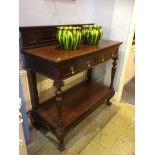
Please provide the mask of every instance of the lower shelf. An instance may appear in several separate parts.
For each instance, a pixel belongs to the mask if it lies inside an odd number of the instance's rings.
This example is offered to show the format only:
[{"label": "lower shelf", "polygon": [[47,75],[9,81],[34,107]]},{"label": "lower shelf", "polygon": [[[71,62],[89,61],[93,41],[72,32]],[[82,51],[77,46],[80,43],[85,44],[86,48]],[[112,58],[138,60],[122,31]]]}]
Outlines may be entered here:
[{"label": "lower shelf", "polygon": [[[108,98],[114,95],[114,91],[108,87],[100,83],[99,83],[92,81],[86,81],[70,89],[63,93],[62,115],[62,127],[65,131],[73,127],[77,124],[83,119],[87,116],[93,111],[102,103]],[[50,127],[48,128],[54,128],[55,130],[57,123],[57,111],[55,101],[55,97],[54,97],[43,103],[41,105],[38,109],[33,112],[37,115],[37,116],[43,123],[46,122]]]}]

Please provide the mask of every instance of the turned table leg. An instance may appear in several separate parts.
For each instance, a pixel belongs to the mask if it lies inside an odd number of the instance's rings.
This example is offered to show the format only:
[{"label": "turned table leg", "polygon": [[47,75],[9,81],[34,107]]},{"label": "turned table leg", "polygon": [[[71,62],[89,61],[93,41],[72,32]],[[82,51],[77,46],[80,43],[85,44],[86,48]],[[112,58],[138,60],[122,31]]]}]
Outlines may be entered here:
[{"label": "turned table leg", "polygon": [[92,80],[92,68],[90,68],[89,70],[88,68],[87,75],[87,80],[90,81]]},{"label": "turned table leg", "polygon": [[[112,68],[111,73],[111,79],[110,88],[113,89],[114,89],[113,86],[114,79],[116,71],[116,68],[118,57],[114,57],[113,60],[112,66],[113,64]],[[107,101],[107,105],[109,105],[109,107],[112,103],[111,104],[110,99],[114,96],[112,96],[108,98]]]},{"label": "turned table leg", "polygon": [[56,95],[56,99],[57,113],[57,129],[56,127],[57,138],[59,141],[58,149],[62,152],[65,148],[64,141],[64,133],[62,129],[62,107],[63,99],[62,94],[61,87],[64,86],[63,81],[56,81],[55,80],[54,85],[56,88],[56,93],[55,91]]}]

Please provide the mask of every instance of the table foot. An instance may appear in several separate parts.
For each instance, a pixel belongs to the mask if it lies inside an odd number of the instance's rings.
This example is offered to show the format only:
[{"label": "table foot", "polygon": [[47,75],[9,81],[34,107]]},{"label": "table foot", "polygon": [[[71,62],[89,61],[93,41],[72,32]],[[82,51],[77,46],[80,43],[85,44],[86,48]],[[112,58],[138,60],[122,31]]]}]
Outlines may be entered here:
[{"label": "table foot", "polygon": [[64,133],[61,131],[57,130],[57,138],[59,142],[58,147],[58,148],[60,151],[61,152],[65,150],[64,139]]},{"label": "table foot", "polygon": [[106,104],[109,106],[113,105],[111,104],[113,103],[109,100],[113,97],[109,97],[111,98],[108,98]]}]

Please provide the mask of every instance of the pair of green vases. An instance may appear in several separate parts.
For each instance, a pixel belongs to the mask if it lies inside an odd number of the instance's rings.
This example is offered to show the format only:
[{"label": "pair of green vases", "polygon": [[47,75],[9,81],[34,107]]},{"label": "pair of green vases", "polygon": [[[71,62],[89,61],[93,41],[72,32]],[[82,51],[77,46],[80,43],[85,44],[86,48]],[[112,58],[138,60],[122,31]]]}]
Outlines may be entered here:
[{"label": "pair of green vases", "polygon": [[94,45],[98,44],[99,40],[101,39],[103,34],[102,27],[99,25],[83,25],[81,29],[81,27],[77,27],[69,26],[68,27],[64,26],[58,27],[57,36],[58,41],[61,47],[67,50],[73,50],[77,49],[78,46],[82,38],[83,42],[90,45]]}]

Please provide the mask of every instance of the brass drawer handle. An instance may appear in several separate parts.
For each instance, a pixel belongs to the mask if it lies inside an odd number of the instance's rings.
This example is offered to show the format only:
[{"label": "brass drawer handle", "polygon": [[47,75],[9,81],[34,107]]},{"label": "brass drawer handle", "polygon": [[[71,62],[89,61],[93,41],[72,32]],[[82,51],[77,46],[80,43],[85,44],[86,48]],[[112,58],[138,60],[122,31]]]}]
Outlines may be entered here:
[{"label": "brass drawer handle", "polygon": [[74,67],[72,65],[70,68],[72,74],[74,74]]},{"label": "brass drawer handle", "polygon": [[90,69],[90,61],[88,59],[87,64]]},{"label": "brass drawer handle", "polygon": [[104,56],[103,54],[101,62],[102,61],[103,63],[104,59]]},{"label": "brass drawer handle", "polygon": [[115,56],[113,52],[112,55],[113,58]]}]

